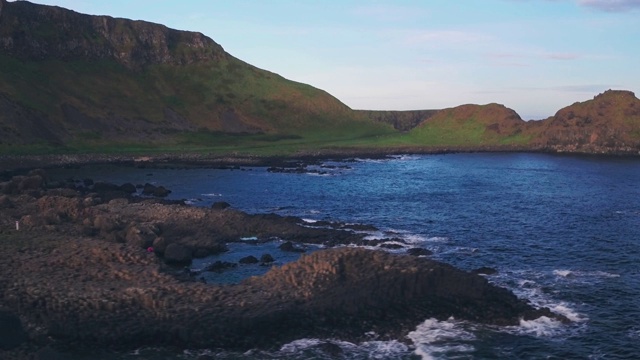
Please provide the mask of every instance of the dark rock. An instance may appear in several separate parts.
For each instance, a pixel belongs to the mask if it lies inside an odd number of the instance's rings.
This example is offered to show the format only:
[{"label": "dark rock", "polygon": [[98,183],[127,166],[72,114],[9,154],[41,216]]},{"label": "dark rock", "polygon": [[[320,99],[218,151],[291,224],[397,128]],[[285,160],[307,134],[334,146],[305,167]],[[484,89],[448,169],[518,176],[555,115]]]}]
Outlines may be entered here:
[{"label": "dark rock", "polygon": [[292,242],[291,241],[287,241],[279,246],[279,249],[286,252],[298,252],[300,253],[305,252],[305,249],[294,246]]},{"label": "dark rock", "polygon": [[193,255],[194,258],[204,258],[211,255],[211,251],[209,249],[205,248],[198,248],[194,250]]},{"label": "dark rock", "polygon": [[46,346],[35,353],[31,359],[34,360],[67,360],[71,357],[56,350],[49,346]]},{"label": "dark rock", "polygon": [[89,187],[93,185],[94,185],[94,181],[92,179],[88,178],[83,180],[83,183],[85,187]]},{"label": "dark rock", "polygon": [[407,252],[409,255],[416,256],[429,256],[433,254],[433,252],[427,249],[423,248],[410,248],[412,249],[408,249]]},{"label": "dark rock", "polygon": [[156,197],[164,197],[168,196],[171,192],[172,191],[167,189],[163,186],[159,186],[155,188],[152,195]]},{"label": "dark rock", "polygon": [[205,267],[202,271],[215,272],[221,272],[227,269],[236,267],[238,265],[237,264],[229,262],[217,261]]},{"label": "dark rock", "polygon": [[392,250],[404,248],[404,246],[400,244],[394,243],[383,243],[379,245],[381,248],[390,249]]},{"label": "dark rock", "polygon": [[136,186],[131,183],[125,183],[119,187],[121,191],[126,192],[124,193],[132,194],[136,192],[137,191]]},{"label": "dark rock", "polygon": [[239,263],[244,264],[254,264],[259,262],[259,260],[254,256],[250,255],[245,257],[244,257],[239,260]]},{"label": "dark rock", "polygon": [[344,355],[344,352],[342,348],[338,345],[334,343],[330,342],[323,342],[319,344],[316,347],[326,354],[330,356],[331,358],[335,358],[340,357]]},{"label": "dark rock", "polygon": [[19,183],[18,188],[21,191],[40,189],[44,188],[45,182],[44,178],[40,175],[31,175],[33,176],[28,176],[26,177]]},{"label": "dark rock", "polygon": [[271,255],[267,253],[268,254],[263,254],[260,259],[260,262],[263,263],[271,263],[275,261],[275,260]]},{"label": "dark rock", "polygon": [[218,202],[214,202],[211,207],[212,209],[217,210],[222,210],[227,208],[231,206],[229,203],[222,201]]},{"label": "dark rock", "polygon": [[154,193],[156,189],[156,186],[152,184],[148,183],[145,183],[143,187],[142,192],[143,195],[152,196]]},{"label": "dark rock", "polygon": [[472,271],[473,273],[478,274],[489,275],[493,275],[497,273],[497,270],[493,268],[482,266],[484,267],[481,267]]},{"label": "dark rock", "polygon": [[34,355],[34,360],[65,360],[69,359],[69,356],[58,351],[54,349],[49,346],[47,346],[37,351]]},{"label": "dark rock", "polygon": [[177,243],[172,243],[166,246],[164,253],[164,257],[165,263],[175,265],[183,265],[190,264],[192,260],[192,250],[185,246]]},{"label": "dark rock", "polygon": [[93,184],[92,189],[95,193],[102,194],[110,192],[120,192],[121,190],[120,186],[114,184],[103,182],[97,182]]},{"label": "dark rock", "polygon": [[155,253],[157,253],[161,255],[164,253],[167,246],[168,245],[166,239],[163,237],[156,237],[153,241],[152,246],[154,250]]},{"label": "dark rock", "polygon": [[19,346],[27,340],[27,335],[22,326],[22,324],[18,316],[9,311],[0,309],[0,349],[7,350],[13,349]]},{"label": "dark rock", "polygon": [[9,197],[4,195],[0,195],[0,209],[6,209],[11,208],[14,206],[12,202],[9,198]]}]

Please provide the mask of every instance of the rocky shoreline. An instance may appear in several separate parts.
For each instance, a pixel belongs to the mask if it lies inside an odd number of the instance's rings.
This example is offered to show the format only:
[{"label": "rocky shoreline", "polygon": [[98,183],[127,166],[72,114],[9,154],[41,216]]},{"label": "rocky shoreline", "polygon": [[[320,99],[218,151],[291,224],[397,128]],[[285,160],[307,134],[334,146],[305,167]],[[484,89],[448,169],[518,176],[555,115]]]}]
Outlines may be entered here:
[{"label": "rocky shoreline", "polygon": [[[0,328],[14,335],[0,339],[0,357],[9,359],[46,358],[52,353],[60,356],[91,348],[128,350],[143,346],[240,349],[271,348],[302,337],[337,338],[357,342],[372,339],[401,339],[423,319],[451,317],[495,325],[518,325],[520,318],[533,319],[544,316],[567,321],[546,308],[536,309],[506,290],[490,284],[485,278],[427,258],[417,248],[411,256],[343,246],[367,244],[364,235],[352,230],[365,228],[337,223],[305,224],[302,219],[271,214],[247,214],[221,203],[209,209],[188,206],[178,202],[132,195],[129,184],[111,185],[88,182],[81,185],[49,184],[45,171],[35,170],[0,184]],[[279,267],[275,266],[263,276],[253,277],[233,285],[204,284],[182,269],[192,259],[226,251],[227,244],[248,236],[254,237],[256,242],[286,240],[290,251],[297,251],[300,243],[315,243],[326,248]]]},{"label": "rocky shoreline", "polygon": [[67,166],[78,166],[90,164],[115,164],[145,167],[174,167],[178,168],[201,167],[217,167],[224,168],[246,166],[283,167],[293,163],[316,163],[327,159],[336,160],[345,160],[357,158],[378,159],[401,155],[413,155],[491,152],[500,153],[517,152],[584,155],[625,156],[635,157],[640,156],[638,149],[631,147],[604,147],[591,144],[575,145],[567,145],[539,146],[494,146],[472,147],[459,146],[431,147],[357,148],[345,148],[325,149],[314,151],[301,151],[295,154],[280,156],[266,156],[231,154],[223,155],[192,153],[121,154],[76,154],[10,155],[0,155],[0,175],[6,177],[36,168],[45,168]]}]

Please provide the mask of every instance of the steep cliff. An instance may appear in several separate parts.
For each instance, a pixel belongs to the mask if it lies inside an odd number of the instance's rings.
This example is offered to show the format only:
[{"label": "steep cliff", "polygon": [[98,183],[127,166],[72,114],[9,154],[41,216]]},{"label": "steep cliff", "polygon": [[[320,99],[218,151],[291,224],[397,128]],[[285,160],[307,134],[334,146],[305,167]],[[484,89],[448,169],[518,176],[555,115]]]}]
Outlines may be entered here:
[{"label": "steep cliff", "polygon": [[200,33],[173,30],[164,26],[143,21],[134,21],[106,16],[93,16],[81,14],[63,8],[33,4],[26,1],[17,1],[3,6],[3,17],[0,23],[0,48],[4,54],[14,56],[24,60],[62,60],[66,61],[79,60],[114,60],[128,68],[140,68],[147,65],[158,64],[184,65],[213,60],[218,60],[228,57],[222,47],[209,38]]}]

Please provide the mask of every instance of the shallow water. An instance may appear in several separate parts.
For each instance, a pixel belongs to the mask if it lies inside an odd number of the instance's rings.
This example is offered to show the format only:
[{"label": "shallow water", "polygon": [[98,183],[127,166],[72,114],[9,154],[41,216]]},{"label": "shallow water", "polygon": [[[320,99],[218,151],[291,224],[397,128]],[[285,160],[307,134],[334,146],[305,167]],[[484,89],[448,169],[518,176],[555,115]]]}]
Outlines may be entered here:
[{"label": "shallow water", "polygon": [[[405,156],[390,159],[327,164],[346,165],[350,168],[322,168],[326,175],[269,173],[265,168],[251,168],[246,171],[207,169],[176,170],[166,169],[143,169],[107,166],[52,171],[57,178],[90,178],[118,183],[155,183],[173,190],[170,198],[187,199],[195,206],[209,206],[215,201],[226,201],[236,208],[252,213],[272,212],[303,217],[309,220],[336,220],[374,225],[382,230],[376,236],[392,234],[434,252],[433,257],[467,270],[489,265],[499,271],[490,280],[541,306],[547,306],[570,317],[575,323],[565,326],[544,318],[509,328],[495,328],[451,320],[443,322],[416,318],[417,330],[407,335],[414,345],[409,347],[399,342],[371,342],[363,344],[351,344],[332,338],[332,344],[342,349],[342,356],[349,359],[384,358],[462,359],[539,358],[627,359],[640,357],[640,191],[640,160],[608,157],[589,157],[534,154],[450,154],[446,155]],[[220,358],[307,359],[329,357],[317,344],[327,339],[302,339],[274,352],[227,353],[213,349],[174,353],[153,349],[122,357],[133,358],[194,358],[203,353]],[[280,263],[293,260],[277,252],[275,242],[259,250],[273,253]],[[240,270],[250,275],[266,271],[267,267],[246,266]],[[236,272],[210,281],[233,282],[243,276]],[[226,257],[244,255],[243,244],[237,244]]]}]

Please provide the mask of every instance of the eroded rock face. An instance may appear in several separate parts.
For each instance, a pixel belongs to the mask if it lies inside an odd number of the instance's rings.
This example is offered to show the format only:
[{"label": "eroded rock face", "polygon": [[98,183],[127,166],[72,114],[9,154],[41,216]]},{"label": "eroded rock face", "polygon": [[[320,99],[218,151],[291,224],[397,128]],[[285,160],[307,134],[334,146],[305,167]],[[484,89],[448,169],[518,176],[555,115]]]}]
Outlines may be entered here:
[{"label": "eroded rock face", "polygon": [[184,65],[213,60],[220,60],[227,57],[222,47],[209,38],[200,33],[174,30],[161,25],[142,21],[134,21],[106,16],[93,16],[81,14],[61,8],[17,1],[10,3],[0,3],[0,47],[3,53],[30,60],[52,59],[69,60],[100,60],[105,59],[114,60],[129,68],[138,68],[153,64]]}]

